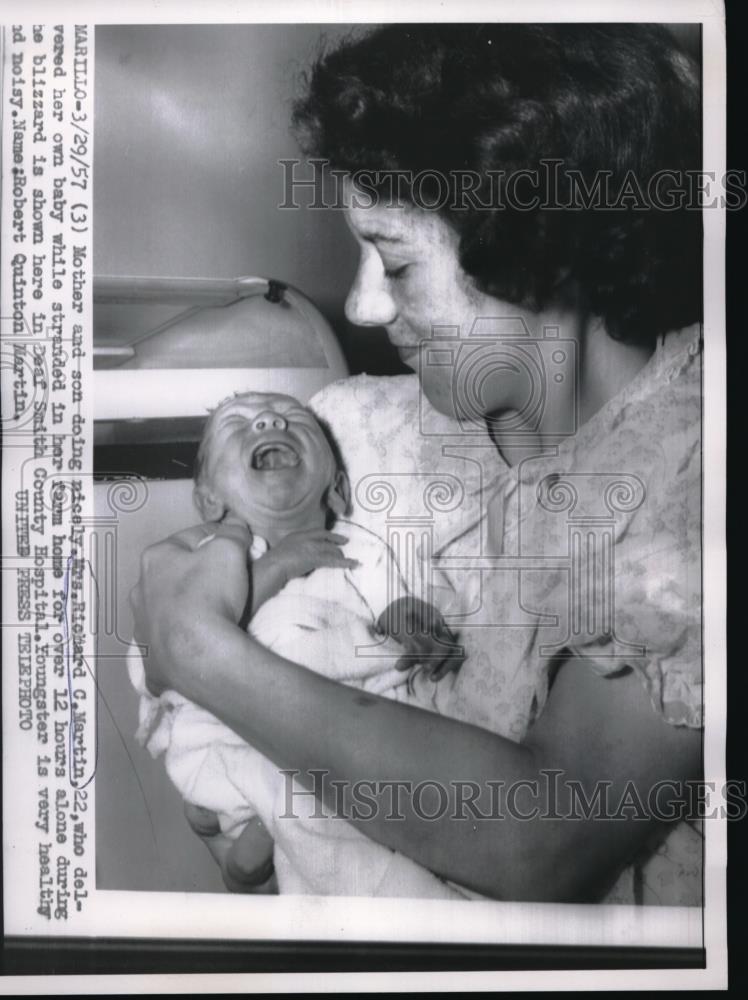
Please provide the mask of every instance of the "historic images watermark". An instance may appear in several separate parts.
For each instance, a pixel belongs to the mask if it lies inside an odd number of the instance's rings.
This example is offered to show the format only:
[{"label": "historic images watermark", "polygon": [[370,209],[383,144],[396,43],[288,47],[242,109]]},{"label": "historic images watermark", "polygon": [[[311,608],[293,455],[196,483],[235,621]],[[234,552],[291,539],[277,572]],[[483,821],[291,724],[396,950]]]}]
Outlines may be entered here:
[{"label": "historic images watermark", "polygon": [[747,171],[730,168],[720,175],[710,170],[661,169],[641,178],[633,169],[621,175],[611,170],[584,171],[566,166],[561,159],[541,159],[537,168],[440,171],[436,169],[409,170],[405,169],[346,171],[332,167],[328,159],[279,159],[282,176],[282,197],[278,209],[363,209],[410,206],[429,211],[522,211],[655,210],[670,212],[685,209],[697,211],[706,208],[743,209],[748,202]]},{"label": "historic images watermark", "polygon": [[451,780],[447,782],[431,779],[419,781],[388,779],[347,781],[330,778],[327,769],[311,769],[303,773],[311,779],[311,787],[302,787],[297,780],[303,772],[292,769],[280,771],[285,783],[284,808],[278,819],[297,819],[296,805],[300,799],[314,799],[313,819],[341,819],[349,821],[406,820],[406,813],[428,821],[446,819],[469,822],[507,819],[525,821],[635,820],[668,822],[713,819],[742,820],[748,811],[745,781],[731,780],[718,786],[716,782],[700,780],[660,780],[645,790],[630,780],[615,790],[611,781],[600,781],[590,785],[568,777],[559,769],[541,769],[536,778],[507,782],[500,780]]}]

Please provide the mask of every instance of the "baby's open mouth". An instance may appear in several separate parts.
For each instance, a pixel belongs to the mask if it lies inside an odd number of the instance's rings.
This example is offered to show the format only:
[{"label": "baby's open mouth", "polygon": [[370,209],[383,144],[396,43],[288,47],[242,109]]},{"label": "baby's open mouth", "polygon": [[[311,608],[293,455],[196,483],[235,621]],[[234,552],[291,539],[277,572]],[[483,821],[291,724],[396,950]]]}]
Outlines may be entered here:
[{"label": "baby's open mouth", "polygon": [[257,446],[252,453],[251,460],[251,469],[264,471],[296,467],[301,459],[295,449],[290,445],[283,442],[266,442]]}]

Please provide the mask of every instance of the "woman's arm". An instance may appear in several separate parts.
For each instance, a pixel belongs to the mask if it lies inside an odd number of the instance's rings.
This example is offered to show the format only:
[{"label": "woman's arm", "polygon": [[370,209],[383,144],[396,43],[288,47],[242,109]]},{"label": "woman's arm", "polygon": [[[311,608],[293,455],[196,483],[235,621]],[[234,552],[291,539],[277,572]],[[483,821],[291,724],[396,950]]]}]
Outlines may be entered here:
[{"label": "woman's arm", "polygon": [[[348,816],[359,791],[376,804],[373,817],[356,822],[368,836],[399,851],[441,875],[487,895],[510,899],[575,900],[598,896],[652,832],[657,820],[632,817],[630,808],[617,820],[540,818],[570,812],[569,780],[591,801],[605,790],[613,811],[627,791],[646,804],[657,781],[681,782],[699,776],[701,733],[670,727],[654,713],[636,676],[601,679],[580,661],[568,661],[560,670],[545,709],[524,745],[517,744],[484,730],[335,683],[264,649],[233,624],[241,612],[242,538],[235,532],[192,553],[188,533],[153,548],[144,557],[142,582],[133,596],[137,636],[151,644],[150,667],[158,667],[157,685],[173,687],[211,711],[280,767],[300,772],[299,779],[313,786],[313,771],[327,774],[324,791],[332,803],[342,790]],[[404,819],[392,818],[393,781],[400,782],[399,813]],[[477,819],[472,813],[489,814],[495,796],[504,819]],[[660,807],[677,798],[672,785],[661,790]],[[436,782],[443,792],[425,786],[420,802],[411,792],[424,782]],[[558,771],[555,807],[550,795],[553,779],[542,772]],[[521,819],[535,808],[536,818]]]}]

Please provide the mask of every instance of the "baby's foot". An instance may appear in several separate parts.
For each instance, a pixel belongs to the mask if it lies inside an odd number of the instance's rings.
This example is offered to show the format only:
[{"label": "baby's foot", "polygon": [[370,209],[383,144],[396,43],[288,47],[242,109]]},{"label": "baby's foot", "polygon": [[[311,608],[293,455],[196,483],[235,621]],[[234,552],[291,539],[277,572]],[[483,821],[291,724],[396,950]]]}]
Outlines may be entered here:
[{"label": "baby's foot", "polygon": [[232,891],[250,891],[277,892],[273,861],[274,842],[264,825],[257,817],[249,821],[239,837],[232,842],[226,854],[223,869],[225,882]]},{"label": "baby's foot", "polygon": [[183,810],[192,829],[203,841],[221,870],[224,883],[230,891],[238,893],[277,893],[278,889],[273,864],[273,841],[261,821],[257,817],[249,821],[239,837],[233,840],[221,832],[218,817],[213,811],[186,802]]},{"label": "baby's foot", "polygon": [[220,826],[217,814],[211,810],[185,801],[184,806],[185,816],[190,826],[195,833],[202,838],[212,837],[220,833]]}]

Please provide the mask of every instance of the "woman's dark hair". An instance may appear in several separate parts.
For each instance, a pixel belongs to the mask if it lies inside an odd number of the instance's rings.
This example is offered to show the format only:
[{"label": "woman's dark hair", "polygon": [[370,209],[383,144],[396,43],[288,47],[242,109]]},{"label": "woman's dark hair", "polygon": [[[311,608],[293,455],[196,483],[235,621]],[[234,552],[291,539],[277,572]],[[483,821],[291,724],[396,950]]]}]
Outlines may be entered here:
[{"label": "woman's dark hair", "polygon": [[[688,175],[701,169],[699,72],[666,28],[655,25],[511,24],[471,25],[387,25],[318,58],[307,80],[307,94],[294,105],[294,127],[306,152],[348,172],[379,172],[379,183],[388,171],[439,172],[449,186],[450,195],[439,209],[460,234],[460,263],[482,291],[502,300],[536,310],[563,296],[565,288],[576,287],[590,313],[601,316],[612,338],[648,345],[661,333],[691,324],[702,316],[701,217],[688,190]],[[468,199],[460,171],[481,180]],[[516,207],[517,197],[528,203],[536,195],[536,208]],[[535,171],[533,186],[516,171]],[[513,207],[509,184],[516,184]]]}]

